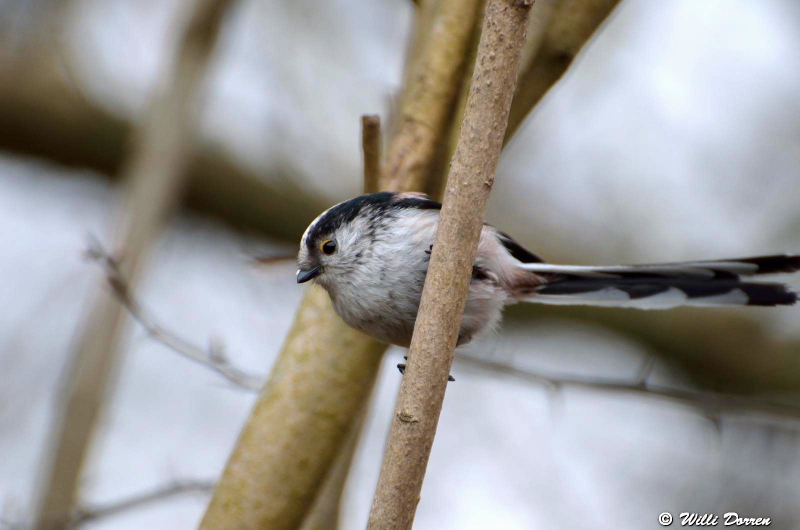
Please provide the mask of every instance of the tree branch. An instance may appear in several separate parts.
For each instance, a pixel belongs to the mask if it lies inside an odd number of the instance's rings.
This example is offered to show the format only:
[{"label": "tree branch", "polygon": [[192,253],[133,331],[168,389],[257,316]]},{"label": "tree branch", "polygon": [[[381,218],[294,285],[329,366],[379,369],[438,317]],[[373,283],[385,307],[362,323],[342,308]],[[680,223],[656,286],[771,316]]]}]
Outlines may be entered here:
[{"label": "tree branch", "polygon": [[525,118],[542,98],[557,82],[567,70],[583,46],[603,23],[619,2],[619,0],[558,0],[551,15],[543,12],[550,19],[542,37],[538,37],[537,50],[528,63],[522,68],[510,114],[505,143],[511,138]]},{"label": "tree branch", "polygon": [[448,120],[451,116],[460,84],[460,72],[463,67],[471,35],[482,0],[441,0],[440,4],[423,5],[422,11],[429,15],[432,8],[437,9],[430,25],[434,29],[428,34],[420,26],[418,38],[424,41],[419,58],[412,57],[409,63],[413,69],[404,93],[396,136],[390,144],[383,167],[384,188],[396,191],[425,191],[432,165],[443,143]]},{"label": "tree branch", "polygon": [[362,125],[362,142],[364,185],[364,193],[374,193],[379,191],[381,156],[382,147],[381,130],[381,123],[379,115],[363,115],[361,119]]},{"label": "tree branch", "polygon": [[158,502],[177,496],[192,493],[210,494],[216,485],[213,481],[188,480],[190,481],[177,481],[157,488],[153,490],[129,497],[112,503],[79,508],[69,528],[76,529],[87,523],[96,521],[103,518],[114,516],[126,511],[139,508],[146,505]]},{"label": "tree branch", "polygon": [[349,327],[336,315],[326,292],[313,285],[306,293],[282,351],[237,443],[203,520],[201,528],[224,530],[231,528],[296,528],[300,525],[340,448],[351,422],[366,399],[379,366],[384,346]]},{"label": "tree branch", "polygon": [[527,29],[532,1],[508,0],[489,0],[464,120],[454,158],[409,353],[409,362],[402,382],[368,525],[369,529],[411,528],[441,409],[468,290],[479,237],[483,226],[486,207],[502,145],[519,67],[519,60]]},{"label": "tree branch", "polygon": [[[127,144],[134,130],[134,123],[109,112],[83,96],[63,72],[69,66],[55,60],[53,47],[35,54],[26,61],[15,61],[6,68],[0,67],[0,149],[13,154],[42,158],[67,167],[87,168],[112,177],[119,176],[124,168]],[[295,170],[277,163],[266,170],[274,174],[269,177],[247,168],[233,157],[216,141],[199,138],[186,159],[186,203],[194,209],[223,218],[231,224],[248,227],[285,239],[297,239],[307,224],[326,205],[320,198],[311,196],[285,176]]]},{"label": "tree branch", "polygon": [[[202,0],[196,4],[190,16],[165,91],[155,99],[149,116],[137,133],[125,173],[127,188],[118,216],[115,239],[120,252],[118,262],[122,276],[134,282],[152,241],[180,195],[184,178],[186,158],[192,146],[191,119],[211,51],[215,42],[225,10],[231,0]],[[80,475],[96,421],[102,409],[104,396],[113,379],[119,355],[118,348],[125,323],[123,309],[111,295],[102,290],[98,294],[72,355],[63,388],[57,395],[57,422],[51,444],[37,517],[36,528],[40,530],[61,529],[70,519],[77,493]]]},{"label": "tree branch", "polygon": [[649,376],[654,364],[655,357],[647,357],[635,379],[622,379],[555,376],[531,371],[471,355],[461,354],[456,357],[456,365],[470,366],[483,371],[516,378],[528,382],[544,385],[556,392],[565,387],[571,387],[618,393],[626,393],[651,398],[671,401],[698,411],[712,420],[718,420],[722,414],[735,414],[739,415],[756,414],[775,419],[800,421],[800,407],[760,397],[746,396],[689,389],[682,389],[649,383]]},{"label": "tree branch", "polygon": [[[303,519],[301,530],[337,530],[343,492],[357,447],[370,399],[366,398],[356,416],[351,420],[346,438],[342,443],[333,463],[326,475],[323,484],[319,489],[312,505]],[[373,193],[379,191],[381,152],[381,124],[379,116],[363,115],[362,120],[362,148],[364,156],[364,193]],[[372,387],[368,394],[373,395]]]},{"label": "tree branch", "polygon": [[704,308],[684,308],[661,312],[635,311],[619,308],[597,308],[581,306],[550,306],[539,304],[519,304],[508,308],[505,314],[506,321],[530,322],[545,319],[568,322],[586,323],[612,330],[645,346],[689,374],[698,386],[719,391],[732,391],[739,393],[795,392],[800,390],[800,341],[790,336],[781,336],[754,318],[753,312]]},{"label": "tree branch", "polygon": [[[311,508],[303,521],[301,530],[337,530],[339,526],[339,517],[342,501],[342,497],[352,463],[355,456],[364,422],[366,418],[370,402],[369,398],[364,400],[355,418],[351,421],[346,438],[342,444],[334,462],[325,478],[324,482],[317,495]],[[371,389],[369,395],[373,394]]]},{"label": "tree branch", "polygon": [[264,378],[256,375],[247,373],[231,364],[220,345],[212,342],[207,350],[202,349],[161,326],[148,316],[131,292],[127,279],[123,276],[118,262],[103,249],[97,241],[93,241],[86,253],[88,257],[99,263],[104,269],[108,283],[116,295],[119,302],[128,312],[145,330],[151,338],[184,357],[210,369],[236,386],[249,391],[257,391],[261,388]]}]

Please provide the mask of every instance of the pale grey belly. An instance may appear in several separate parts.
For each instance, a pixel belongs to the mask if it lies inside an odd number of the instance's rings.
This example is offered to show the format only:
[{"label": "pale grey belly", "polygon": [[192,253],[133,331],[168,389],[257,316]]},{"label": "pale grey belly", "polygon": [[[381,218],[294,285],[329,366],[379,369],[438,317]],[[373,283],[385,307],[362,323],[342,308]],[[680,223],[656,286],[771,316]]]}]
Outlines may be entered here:
[{"label": "pale grey belly", "polygon": [[[421,296],[421,286],[398,292],[396,285],[385,285],[383,296],[344,296],[340,293],[331,296],[336,312],[350,326],[382,342],[408,347],[411,341]],[[459,334],[459,345],[466,344],[481,333],[493,329],[499,322],[506,299],[505,293],[498,286],[482,281],[472,281]]]},{"label": "pale grey belly", "polygon": [[400,289],[398,285],[387,284],[381,289],[374,287],[355,290],[351,293],[330,293],[336,313],[350,326],[380,341],[405,347],[409,346],[420,302],[421,289]]}]

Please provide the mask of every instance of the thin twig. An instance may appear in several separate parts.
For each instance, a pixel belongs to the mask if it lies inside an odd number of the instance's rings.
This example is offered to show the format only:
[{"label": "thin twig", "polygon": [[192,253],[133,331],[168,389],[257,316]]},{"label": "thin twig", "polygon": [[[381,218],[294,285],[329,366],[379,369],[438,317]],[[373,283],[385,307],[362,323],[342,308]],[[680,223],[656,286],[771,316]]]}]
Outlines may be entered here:
[{"label": "thin twig", "polygon": [[151,318],[147,314],[133,296],[126,278],[121,273],[117,260],[101,247],[98,241],[93,240],[86,252],[86,256],[100,264],[105,271],[107,280],[118,300],[128,312],[145,330],[151,338],[186,358],[212,370],[238,387],[251,391],[258,391],[263,381],[263,377],[248,373],[232,365],[218,343],[211,342],[208,349],[198,347],[159,325]]},{"label": "thin twig", "polygon": [[211,494],[215,486],[215,481],[189,480],[187,481],[176,481],[170,484],[111,503],[79,508],[70,526],[72,530],[87,523],[103,518],[117,515],[122,512],[138,508],[148,504],[165,500],[169,498],[189,493]]},{"label": "thin twig", "polygon": [[379,191],[380,171],[382,156],[381,152],[382,148],[381,127],[380,115],[364,115],[361,117],[362,129],[362,141],[364,184],[364,193],[375,193]]},{"label": "thin twig", "polygon": [[649,378],[655,366],[655,362],[656,360],[654,356],[651,355],[646,357],[646,358],[637,374],[636,383],[639,387],[644,388],[646,387]]},{"label": "thin twig", "polygon": [[470,355],[460,354],[456,359],[456,364],[464,365],[538,384],[546,385],[549,389],[557,391],[564,387],[582,388],[608,392],[627,393],[653,398],[669,400],[695,409],[711,420],[718,419],[722,413],[743,414],[760,414],[779,419],[800,420],[800,407],[774,401],[759,397],[752,397],[698,390],[683,389],[649,383],[648,378],[654,360],[648,359],[644,366],[647,371],[642,371],[633,379],[592,378],[549,375]]},{"label": "thin twig", "polygon": [[253,258],[253,262],[258,265],[270,265],[296,261],[297,257],[296,255],[286,255],[280,254],[282,255],[257,256]]}]

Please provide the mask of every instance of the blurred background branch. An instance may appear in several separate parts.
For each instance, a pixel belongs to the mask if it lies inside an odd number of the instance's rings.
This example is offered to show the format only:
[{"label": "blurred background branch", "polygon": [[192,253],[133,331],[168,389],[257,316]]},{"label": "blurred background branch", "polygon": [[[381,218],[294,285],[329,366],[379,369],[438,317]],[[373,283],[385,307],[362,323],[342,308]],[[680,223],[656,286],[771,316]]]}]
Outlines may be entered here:
[{"label": "blurred background branch", "polygon": [[202,522],[201,528],[224,530],[228,528],[297,528],[307,514],[338,454],[350,425],[367,399],[385,347],[345,325],[333,311],[328,295],[319,287],[313,286],[307,290],[287,340],[256,405],[242,431]]},{"label": "blurred background branch", "polygon": [[100,505],[80,507],[72,521],[67,528],[73,530],[107,517],[113,517],[127,511],[138,509],[149,504],[168,500],[176,496],[188,494],[210,494],[213,490],[215,485],[214,481],[188,480],[179,480],[156,488],[152,490],[111,503]]},{"label": "blurred background branch", "polygon": [[373,388],[369,392],[355,418],[350,423],[347,434],[326,476],[322,486],[318,491],[315,500],[303,521],[301,530],[335,530],[340,528],[340,514],[342,507],[344,490],[356,453],[370,404]]},{"label": "blurred background branch", "polygon": [[583,322],[598,325],[635,340],[671,363],[680,367],[702,387],[722,392],[754,393],[767,391],[792,392],[800,389],[800,342],[795,338],[776,333],[743,310],[709,310],[686,308],[658,313],[656,319],[651,312],[640,312],[621,309],[600,310],[584,307],[562,307],[544,308],[529,304],[511,307],[507,315],[512,321],[519,319],[527,322],[544,318],[578,323]]},{"label": "blurred background branch", "polygon": [[[465,66],[466,54],[482,2],[478,0],[441,0],[431,21],[430,34],[425,33],[426,19],[419,22],[418,38],[425,39],[423,43],[412,46],[412,53],[419,53],[418,58],[412,58],[410,62],[413,74],[408,77],[397,122],[397,133],[391,141],[383,168],[385,189],[400,191],[428,191],[436,180],[444,178],[441,174],[431,175],[435,161],[443,142],[448,120],[451,116],[461,82],[461,72]],[[427,9],[425,1],[421,12],[425,14]]]},{"label": "blurred background branch", "polygon": [[[516,378],[532,383],[543,385],[555,392],[569,387],[595,390],[607,392],[629,393],[669,401],[692,408],[716,423],[724,416],[744,416],[751,415],[776,421],[789,421],[797,422],[800,418],[800,404],[758,396],[744,397],[740,395],[717,393],[699,390],[671,387],[650,383],[648,366],[652,367],[653,358],[647,359],[641,377],[633,379],[620,379],[561,376],[540,373],[489,359],[467,354],[456,355],[456,366],[470,367],[486,373],[493,373]],[[798,396],[793,396],[796,403]]]},{"label": "blurred background branch", "polygon": [[562,0],[554,4],[549,0],[544,0],[541,10],[542,19],[547,20],[546,24],[537,24],[530,40],[527,63],[522,66],[506,133],[506,142],[512,137],[522,122],[546,93],[554,86],[567,70],[582,48],[601,26],[620,1],[618,0]]},{"label": "blurred background branch", "polygon": [[362,123],[362,146],[363,162],[364,184],[364,193],[374,193],[380,190],[380,167],[382,160],[382,140],[380,116],[376,115],[365,115],[361,117]]},{"label": "blurred background branch", "polygon": [[175,333],[160,325],[146,313],[132,292],[128,280],[123,275],[116,259],[105,251],[97,240],[87,250],[87,256],[98,263],[103,267],[109,287],[116,296],[119,303],[127,310],[128,314],[142,326],[150,337],[171,350],[192,361],[208,368],[224,378],[230,383],[244,390],[257,391],[262,387],[263,377],[248,373],[232,365],[220,344],[211,341],[207,351],[180,337]]},{"label": "blurred background branch", "polygon": [[[107,176],[113,177],[122,173],[128,140],[137,124],[112,114],[84,96],[65,73],[59,62],[67,60],[53,55],[55,49],[41,50],[27,61],[17,60],[0,68],[0,149],[17,154],[45,159],[63,166],[90,169]],[[186,155],[185,168],[187,184],[186,203],[196,210],[226,219],[231,224],[250,228],[289,240],[296,240],[305,228],[305,222],[325,208],[324,199],[309,194],[289,178],[295,169],[276,162],[269,170],[281,178],[270,181],[238,160],[215,141],[199,138]]]},{"label": "blurred background branch", "polygon": [[[168,75],[163,92],[154,102],[148,118],[137,133],[127,165],[123,170],[127,188],[119,213],[114,241],[117,253],[116,264],[121,275],[134,285],[150,246],[179,197],[184,179],[186,158],[193,140],[191,117],[200,96],[208,62],[229,1],[200,0],[192,7],[173,69]],[[96,422],[103,408],[103,402],[113,382],[120,355],[119,346],[125,323],[124,309],[113,295],[101,288],[77,340],[56,406],[55,420],[58,426],[53,437],[36,525],[41,530],[63,528],[71,518],[78,493],[79,480]]]}]

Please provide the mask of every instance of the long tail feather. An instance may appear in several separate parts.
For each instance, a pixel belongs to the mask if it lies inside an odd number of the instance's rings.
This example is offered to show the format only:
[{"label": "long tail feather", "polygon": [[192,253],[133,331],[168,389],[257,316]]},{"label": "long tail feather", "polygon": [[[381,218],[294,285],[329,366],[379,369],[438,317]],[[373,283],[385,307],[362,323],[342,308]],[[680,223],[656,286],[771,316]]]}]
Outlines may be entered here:
[{"label": "long tail feather", "polygon": [[683,305],[700,306],[741,305],[764,306],[791,305],[797,301],[799,295],[780,283],[743,282],[740,277],[767,274],[788,273],[800,270],[800,255],[778,255],[751,258],[625,266],[601,266],[597,267],[553,265],[544,263],[522,264],[522,268],[545,278],[546,282],[524,290],[520,298],[530,302],[565,305],[591,305],[629,307],[644,309],[664,309]]}]

